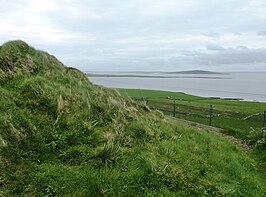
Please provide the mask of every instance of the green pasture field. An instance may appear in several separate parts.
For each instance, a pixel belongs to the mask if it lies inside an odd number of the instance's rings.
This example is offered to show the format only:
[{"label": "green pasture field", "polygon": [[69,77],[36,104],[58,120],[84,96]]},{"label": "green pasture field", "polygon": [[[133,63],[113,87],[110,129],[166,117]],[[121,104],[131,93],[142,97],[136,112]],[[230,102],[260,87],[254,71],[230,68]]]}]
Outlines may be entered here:
[{"label": "green pasture field", "polygon": [[[213,113],[212,126],[223,128],[227,132],[234,136],[244,140],[247,140],[252,131],[257,129],[261,130],[263,123],[263,112],[266,111],[266,103],[256,102],[252,102],[232,100],[228,100],[213,98],[207,98],[176,92],[171,92],[155,90],[127,89],[118,89],[121,94],[139,100],[148,101],[148,106],[152,108],[162,109],[172,111],[174,110],[174,100],[176,105],[176,112],[175,116],[181,118],[209,125],[210,104],[213,108]],[[170,115],[173,115],[173,112],[165,112]],[[196,116],[193,114],[198,114],[206,117]],[[179,112],[188,113],[188,115],[181,114]],[[245,118],[251,115],[255,115],[246,119]]]}]

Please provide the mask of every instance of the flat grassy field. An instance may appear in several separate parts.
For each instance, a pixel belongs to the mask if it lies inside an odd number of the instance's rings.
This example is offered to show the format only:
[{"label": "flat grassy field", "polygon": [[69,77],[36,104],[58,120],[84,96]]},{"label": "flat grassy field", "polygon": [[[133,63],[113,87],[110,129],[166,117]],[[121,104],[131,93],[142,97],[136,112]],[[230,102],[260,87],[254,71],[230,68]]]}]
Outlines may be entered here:
[{"label": "flat grassy field", "polygon": [[266,163],[266,147],[265,143],[266,135],[265,129],[262,129],[263,123],[263,113],[266,109],[266,103],[219,99],[215,98],[206,98],[183,93],[163,91],[153,90],[129,89],[117,89],[122,95],[130,97],[140,102],[144,102],[152,109],[156,109],[169,110],[163,113],[173,116],[174,106],[174,101],[176,105],[174,110],[176,110],[175,117],[208,125],[210,124],[209,113],[210,115],[210,104],[213,108],[212,126],[224,129],[224,133],[228,134],[243,141],[253,147],[253,152],[258,161],[262,166],[262,171],[265,171]]},{"label": "flat grassy field", "polygon": [[[188,120],[190,120],[204,124],[209,125],[210,104],[213,108],[213,112],[212,125],[213,126],[225,129],[226,132],[234,136],[243,140],[247,140],[249,135],[255,130],[261,130],[263,123],[263,112],[266,111],[266,103],[256,102],[252,102],[229,100],[211,98],[207,98],[181,93],[163,91],[151,90],[129,89],[118,89],[121,94],[135,99],[141,101],[148,101],[148,106],[153,108],[171,111],[166,113],[173,116],[174,106],[174,100],[176,104],[176,112],[175,117],[182,118]],[[244,118],[251,116],[251,117],[246,119]]]}]

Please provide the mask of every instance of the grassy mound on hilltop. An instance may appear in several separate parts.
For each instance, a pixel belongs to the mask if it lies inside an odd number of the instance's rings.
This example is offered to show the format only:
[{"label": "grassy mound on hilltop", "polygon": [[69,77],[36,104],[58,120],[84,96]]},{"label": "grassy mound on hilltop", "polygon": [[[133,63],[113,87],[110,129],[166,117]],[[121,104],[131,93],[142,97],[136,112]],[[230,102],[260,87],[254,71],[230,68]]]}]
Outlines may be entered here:
[{"label": "grassy mound on hilltop", "polygon": [[256,164],[247,154],[214,133],[175,122],[156,111],[150,111],[147,106],[136,103],[129,99],[123,97],[116,91],[91,84],[85,75],[78,70],[66,67],[55,58],[47,53],[36,50],[21,41],[14,41],[3,44],[0,49],[0,181],[0,196],[132,196],[225,196],[264,196],[265,186],[256,169]]}]

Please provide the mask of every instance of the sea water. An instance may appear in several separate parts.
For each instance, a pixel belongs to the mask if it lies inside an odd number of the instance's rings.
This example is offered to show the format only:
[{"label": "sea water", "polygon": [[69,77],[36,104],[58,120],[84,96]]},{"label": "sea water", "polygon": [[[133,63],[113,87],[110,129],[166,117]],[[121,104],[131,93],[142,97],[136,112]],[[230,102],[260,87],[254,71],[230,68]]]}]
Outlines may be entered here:
[{"label": "sea water", "polygon": [[[149,89],[154,90],[161,90],[177,92],[183,92],[189,94],[207,97],[234,98],[252,101],[266,102],[266,72],[257,73],[253,72],[234,73],[218,74],[175,74],[153,73],[139,73],[129,72],[127,73],[111,73],[111,76],[114,75],[119,75],[114,77],[104,77],[104,75],[97,77],[89,77],[89,80],[95,84],[102,85],[107,87],[118,88]],[[133,75],[136,77],[123,77],[123,75]],[[108,75],[109,73],[103,73]]]}]

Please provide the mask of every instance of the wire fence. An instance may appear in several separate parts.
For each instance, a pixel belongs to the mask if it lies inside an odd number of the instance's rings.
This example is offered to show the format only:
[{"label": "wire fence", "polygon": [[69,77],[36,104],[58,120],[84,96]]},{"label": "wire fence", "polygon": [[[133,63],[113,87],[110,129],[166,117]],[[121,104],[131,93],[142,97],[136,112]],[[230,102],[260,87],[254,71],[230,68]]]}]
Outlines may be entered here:
[{"label": "wire fence", "polygon": [[222,127],[220,128],[226,127],[235,126],[244,128],[246,126],[256,128],[265,128],[266,124],[266,111],[260,112],[254,114],[250,114],[238,112],[222,110],[217,109],[211,104],[207,107],[199,107],[197,106],[180,104],[174,100],[169,99],[167,100],[161,101],[145,98],[132,98],[137,101],[144,102],[149,108],[153,110],[157,110],[161,111],[166,114],[175,117],[193,121],[201,123],[206,125],[213,126]]}]

